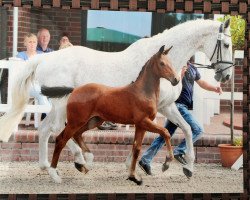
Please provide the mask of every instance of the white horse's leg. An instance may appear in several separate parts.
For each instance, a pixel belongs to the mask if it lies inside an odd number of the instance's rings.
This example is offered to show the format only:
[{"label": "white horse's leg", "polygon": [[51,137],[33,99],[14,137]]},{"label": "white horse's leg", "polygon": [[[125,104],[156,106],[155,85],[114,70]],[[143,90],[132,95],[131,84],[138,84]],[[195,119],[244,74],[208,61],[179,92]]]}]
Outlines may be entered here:
[{"label": "white horse's leg", "polygon": [[158,111],[168,118],[171,122],[179,126],[183,131],[184,132],[186,141],[187,149],[185,157],[188,164],[183,166],[183,170],[185,174],[187,177],[191,177],[193,172],[193,168],[195,157],[193,145],[192,134],[191,128],[181,115],[176,106],[175,103],[170,104],[170,105],[158,108]]},{"label": "white horse's leg", "polygon": [[41,123],[38,129],[39,139],[39,167],[44,170],[50,166],[50,164],[48,160],[48,141],[51,134],[51,128],[50,119],[53,114],[49,113],[46,117]]},{"label": "white horse's leg", "polygon": [[89,152],[84,152],[84,157],[86,161],[88,168],[91,168],[93,164],[94,157],[93,153]]},{"label": "white horse's leg", "polygon": [[132,154],[133,156],[132,151],[132,149],[126,159],[125,164],[126,168],[129,169],[131,164],[132,158]]},{"label": "white horse's leg", "polygon": [[74,156],[75,167],[81,172],[87,173],[91,168],[92,166],[93,158],[94,158],[93,154],[89,152],[85,152],[83,157],[82,150],[78,144],[76,143],[71,139],[67,142],[66,146],[67,145],[68,146]]},{"label": "white horse's leg", "polygon": [[[66,145],[69,147],[75,158],[75,165],[79,165],[75,167],[78,169],[82,167],[78,166],[81,165],[85,167],[88,170],[92,167],[94,156],[89,150],[85,144],[83,148],[81,145],[79,147],[79,143],[77,141],[70,139],[67,143]],[[84,154],[82,154],[82,152],[83,150]],[[87,149],[84,148],[86,147]]]},{"label": "white horse's leg", "polygon": [[62,180],[60,176],[59,171],[55,168],[49,167],[48,170],[48,172],[50,176],[54,181],[56,183],[61,183],[62,181]]}]

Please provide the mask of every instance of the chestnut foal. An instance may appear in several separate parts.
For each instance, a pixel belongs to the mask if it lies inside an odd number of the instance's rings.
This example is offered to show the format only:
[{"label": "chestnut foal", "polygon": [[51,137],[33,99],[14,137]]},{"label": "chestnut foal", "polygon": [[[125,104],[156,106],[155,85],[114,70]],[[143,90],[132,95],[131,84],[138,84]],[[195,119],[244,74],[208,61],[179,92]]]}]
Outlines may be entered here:
[{"label": "chestnut foal", "polygon": [[[142,180],[138,180],[135,175],[135,170],[136,164],[141,148],[143,139],[146,131],[154,132],[159,134],[164,137],[169,153],[168,161],[173,160],[173,154],[170,141],[170,134],[166,129],[154,123],[153,121],[157,113],[157,106],[159,95],[160,78],[164,78],[170,81],[173,86],[177,85],[179,81],[179,78],[166,55],[172,47],[164,51],[164,46],[162,46],[159,51],[148,60],[142,69],[136,81],[124,87],[115,88],[93,83],[78,87],[74,89],[65,87],[42,87],[42,94],[52,98],[55,98],[72,93],[69,97],[67,105],[67,124],[64,130],[57,136],[54,153],[49,171],[50,176],[55,180],[53,181],[60,183],[61,179],[56,169],[60,153],[70,138],[73,138],[79,145],[82,149],[86,150],[86,147],[83,141],[82,133],[99,125],[104,121],[110,121],[123,124],[135,124],[135,134],[132,151],[133,156],[129,171],[129,179],[139,185],[142,184]],[[79,161],[80,162],[74,164],[79,171],[87,173],[88,169],[85,161]]]}]

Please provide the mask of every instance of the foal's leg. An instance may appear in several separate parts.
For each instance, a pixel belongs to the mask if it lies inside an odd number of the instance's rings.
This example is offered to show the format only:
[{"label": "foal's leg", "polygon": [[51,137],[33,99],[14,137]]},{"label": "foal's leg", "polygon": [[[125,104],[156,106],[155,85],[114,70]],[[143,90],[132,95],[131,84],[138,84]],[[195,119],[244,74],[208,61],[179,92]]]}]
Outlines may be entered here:
[{"label": "foal's leg", "polygon": [[[91,166],[93,163],[94,156],[89,149],[85,143],[82,136],[82,130],[80,133],[75,135],[74,138],[74,139],[78,145],[79,145],[81,149],[84,153],[84,160],[85,158],[87,165],[88,163],[88,167],[87,167],[88,169],[92,167]],[[76,161],[78,160],[75,159],[75,163],[80,163]]]},{"label": "foal's leg", "polygon": [[56,137],[55,147],[52,159],[51,166],[48,171],[50,176],[51,176],[56,183],[61,183],[61,179],[56,169],[58,162],[60,154],[62,150],[65,146],[68,140],[72,137],[74,133],[73,130],[72,130],[66,126],[64,130]]},{"label": "foal's leg", "polygon": [[143,139],[145,134],[145,130],[141,129],[140,127],[136,126],[134,141],[133,146],[132,153],[133,151],[133,156],[129,171],[129,177],[128,179],[134,182],[138,185],[140,185],[142,184],[142,180],[143,179],[139,180],[136,178],[135,169],[137,160],[140,153]]},{"label": "foal's leg", "polygon": [[[55,106],[55,112],[56,110],[53,121],[54,120],[56,119],[56,120],[53,124],[52,130],[57,133],[62,131],[65,127],[66,115],[66,103],[65,106]],[[76,162],[85,160],[84,159],[84,157],[82,153],[82,149],[71,139],[67,142],[66,146],[67,145],[74,156],[75,163]]]},{"label": "foal's leg", "polygon": [[[86,160],[86,162],[83,158],[83,160],[76,160],[75,158],[75,166],[78,171],[85,173],[87,173],[91,167],[93,160],[94,156],[93,155],[90,151],[86,144],[84,142],[82,136],[82,129],[76,133],[73,137],[74,137],[74,139],[80,147],[84,152],[84,156]],[[88,128],[84,128],[84,131],[88,130],[86,129]]]},{"label": "foal's leg", "polygon": [[[81,147],[84,153],[84,157],[87,163],[89,169],[90,168],[91,168],[93,163],[94,157],[94,156],[90,151],[86,144],[85,143],[83,139],[82,140]],[[101,124],[105,121],[100,118],[101,117],[95,116],[97,117],[93,117],[88,121],[87,125],[87,129],[83,131],[86,131],[97,127],[101,125]]]},{"label": "foal's leg", "polygon": [[94,157],[87,146],[84,142],[82,135],[82,133],[90,129],[92,129],[102,124],[103,122],[103,120],[99,117],[92,117],[87,123],[87,124],[77,131],[75,135],[74,133],[74,139],[81,148],[84,153],[84,156],[86,160],[86,162],[81,160],[75,160],[75,166],[80,172],[84,172],[87,173],[91,167]]},{"label": "foal's leg", "polygon": [[[50,164],[48,160],[48,141],[51,134],[51,132],[58,133],[56,132],[61,132],[64,128],[64,124],[66,120],[66,114],[65,107],[56,108],[52,105],[52,110],[48,113],[46,117],[41,123],[39,126],[38,130],[39,136],[39,165],[41,169],[44,169],[49,168]],[[67,145],[70,149],[76,160],[80,160],[84,158],[83,157],[81,149],[74,141],[70,139],[67,143]]]},{"label": "foal's leg", "polygon": [[164,128],[156,124],[148,118],[145,118],[141,123],[140,121],[140,126],[144,128],[145,130],[156,133],[160,134],[165,140],[167,147],[167,148],[169,152],[169,157],[166,158],[168,161],[169,162],[173,160],[174,159],[173,152],[170,140],[170,136],[171,137],[167,129]]},{"label": "foal's leg", "polygon": [[[168,150],[168,155],[166,156],[166,160],[164,164],[164,167],[166,167],[166,163],[168,163],[172,161],[173,159],[173,152],[170,140],[170,135],[167,129],[164,128],[159,126],[151,121],[150,119],[146,118],[145,120],[140,123],[141,127],[146,128],[144,129],[155,133],[156,133],[160,134],[165,140],[165,142],[169,151]],[[132,152],[133,151],[131,151],[126,159],[125,164],[128,169],[129,167],[131,162]]]},{"label": "foal's leg", "polygon": [[192,133],[191,129],[189,125],[183,118],[177,108],[175,103],[171,103],[173,104],[166,106],[158,107],[158,111],[165,116],[173,123],[179,126],[182,130],[185,135],[187,149],[185,157],[187,161],[187,165],[183,166],[183,170],[184,174],[188,177],[191,177],[193,172],[193,168],[195,157],[193,146]]}]

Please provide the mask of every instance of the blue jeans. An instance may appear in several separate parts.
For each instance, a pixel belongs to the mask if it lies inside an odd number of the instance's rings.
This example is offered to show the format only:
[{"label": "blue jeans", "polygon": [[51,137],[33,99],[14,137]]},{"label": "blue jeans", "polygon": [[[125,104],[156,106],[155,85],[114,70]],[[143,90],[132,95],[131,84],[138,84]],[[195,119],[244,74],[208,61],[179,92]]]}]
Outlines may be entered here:
[{"label": "blue jeans", "polygon": [[[200,137],[204,131],[203,130],[199,124],[194,118],[186,106],[182,104],[178,103],[176,103],[176,105],[180,113],[185,120],[190,126],[192,131],[192,136],[193,142],[196,142]],[[155,138],[151,145],[143,154],[141,160],[144,164],[150,165],[152,160],[157,153],[162,147],[165,143],[165,139],[161,136],[157,136],[159,137]],[[184,138],[181,143],[176,147],[175,147],[173,152],[175,156],[176,155],[181,154],[185,154],[186,148],[186,142]],[[171,136],[172,136],[177,128],[177,126],[168,120],[167,121],[165,127],[169,132]]]}]

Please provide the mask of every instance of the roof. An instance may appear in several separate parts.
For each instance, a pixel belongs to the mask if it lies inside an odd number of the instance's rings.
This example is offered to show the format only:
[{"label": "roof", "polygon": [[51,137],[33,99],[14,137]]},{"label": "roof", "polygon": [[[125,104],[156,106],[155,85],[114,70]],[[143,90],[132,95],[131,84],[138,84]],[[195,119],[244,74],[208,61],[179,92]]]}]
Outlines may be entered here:
[{"label": "roof", "polygon": [[142,37],[139,36],[130,34],[114,30],[101,27],[98,27],[94,28],[88,28],[87,31],[87,39],[88,41],[107,42],[124,43],[128,43],[130,44],[135,42],[136,41]]}]

